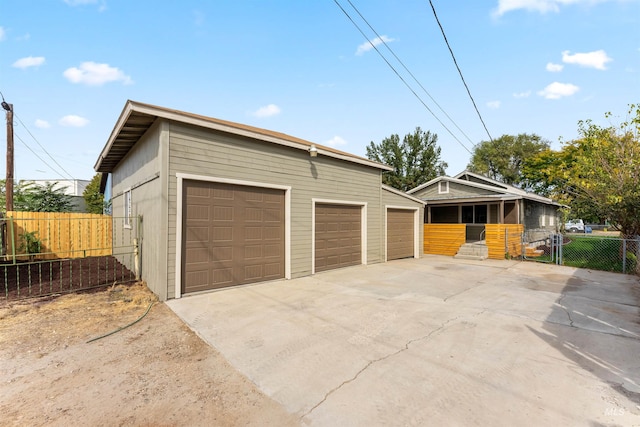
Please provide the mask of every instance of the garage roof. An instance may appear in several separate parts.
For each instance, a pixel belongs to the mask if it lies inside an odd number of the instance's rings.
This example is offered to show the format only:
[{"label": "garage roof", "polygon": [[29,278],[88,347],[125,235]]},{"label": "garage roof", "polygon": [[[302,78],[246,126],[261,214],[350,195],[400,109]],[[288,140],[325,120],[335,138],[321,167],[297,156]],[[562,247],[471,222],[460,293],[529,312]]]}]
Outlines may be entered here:
[{"label": "garage roof", "polygon": [[152,125],[159,118],[177,122],[185,123],[254,139],[270,143],[282,145],[307,151],[315,144],[319,155],[335,158],[384,170],[391,171],[392,167],[377,162],[281,133],[237,123],[147,104],[128,100],[113,130],[94,167],[97,172],[108,173],[112,171],[142,136]]}]

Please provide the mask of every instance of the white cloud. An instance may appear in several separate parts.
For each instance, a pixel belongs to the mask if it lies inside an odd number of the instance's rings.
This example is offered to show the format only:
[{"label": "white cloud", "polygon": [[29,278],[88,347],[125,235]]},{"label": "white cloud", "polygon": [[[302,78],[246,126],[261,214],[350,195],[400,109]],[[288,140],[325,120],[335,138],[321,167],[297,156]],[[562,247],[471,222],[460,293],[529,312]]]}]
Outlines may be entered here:
[{"label": "white cloud", "polygon": [[575,64],[584,67],[593,68],[601,70],[606,70],[606,64],[612,60],[603,49],[591,52],[570,54],[569,51],[562,51],[562,61],[569,64]]},{"label": "white cloud", "polygon": [[37,119],[35,122],[35,126],[39,128],[44,129],[50,128],[50,125],[48,121],[40,119]]},{"label": "white cloud", "polygon": [[513,93],[513,97],[516,98],[526,98],[530,96],[531,94],[531,90],[526,91],[517,93]]},{"label": "white cloud", "polygon": [[86,126],[89,122],[89,120],[80,116],[74,115],[69,115],[62,117],[59,121],[59,122],[62,126],[75,127],[81,127]]},{"label": "white cloud", "polygon": [[324,143],[324,145],[326,145],[330,147],[334,147],[343,146],[347,144],[347,140],[346,142],[342,137],[338,136],[334,136],[334,137]]},{"label": "white cloud", "polygon": [[63,74],[71,83],[82,83],[87,85],[98,86],[102,85],[106,83],[119,81],[125,84],[132,84],[133,82],[131,78],[118,68],[109,66],[109,64],[103,64],[92,62],[83,62],[79,68],[75,67],[68,68]]},{"label": "white cloud", "polygon": [[99,5],[98,11],[101,12],[105,11],[107,8],[106,4],[106,0],[64,0],[64,2],[68,5],[73,7],[77,6],[81,6],[97,4]]},{"label": "white cloud", "polygon": [[392,42],[396,40],[385,35],[375,38],[370,41],[368,41],[358,46],[356,53],[356,55],[362,55],[373,48],[373,46],[377,46],[383,43],[383,42],[388,43]]},{"label": "white cloud", "polygon": [[539,95],[547,99],[559,99],[563,97],[570,96],[574,94],[579,91],[579,87],[575,85],[568,83],[564,83],[554,82],[545,87],[543,90],[538,92],[538,96]]},{"label": "white cloud", "polygon": [[257,117],[262,118],[274,116],[280,114],[281,110],[277,105],[273,104],[269,104],[260,108],[251,114]]},{"label": "white cloud", "polygon": [[562,71],[564,67],[562,64],[557,64],[553,63],[549,62],[551,63],[547,63],[546,68],[547,71],[552,72],[558,72]]},{"label": "white cloud", "polygon": [[37,67],[41,65],[45,62],[45,57],[38,57],[28,56],[30,57],[25,57],[18,60],[11,65],[16,68],[25,69],[31,67]]},{"label": "white cloud", "polygon": [[592,4],[604,2],[613,0],[498,0],[498,7],[493,12],[494,16],[501,16],[508,12],[523,9],[527,11],[540,12],[538,13],[559,12],[561,6],[573,4],[593,5]]},{"label": "white cloud", "polygon": [[4,28],[0,26],[0,41],[2,41],[6,39],[6,32]]},{"label": "white cloud", "polygon": [[493,101],[490,101],[486,103],[487,107],[491,109],[498,109],[501,105],[501,101],[497,100]]}]

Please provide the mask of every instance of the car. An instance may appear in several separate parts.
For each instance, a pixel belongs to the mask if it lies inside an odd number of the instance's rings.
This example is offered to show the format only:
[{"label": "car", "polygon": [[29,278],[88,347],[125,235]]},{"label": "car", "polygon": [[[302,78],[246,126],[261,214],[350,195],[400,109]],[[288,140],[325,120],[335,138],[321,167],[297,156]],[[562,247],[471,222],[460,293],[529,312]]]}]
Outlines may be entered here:
[{"label": "car", "polygon": [[569,221],[565,223],[564,227],[567,232],[575,233],[578,232],[585,232],[585,227],[584,223],[582,219],[576,219],[572,220],[569,220]]}]

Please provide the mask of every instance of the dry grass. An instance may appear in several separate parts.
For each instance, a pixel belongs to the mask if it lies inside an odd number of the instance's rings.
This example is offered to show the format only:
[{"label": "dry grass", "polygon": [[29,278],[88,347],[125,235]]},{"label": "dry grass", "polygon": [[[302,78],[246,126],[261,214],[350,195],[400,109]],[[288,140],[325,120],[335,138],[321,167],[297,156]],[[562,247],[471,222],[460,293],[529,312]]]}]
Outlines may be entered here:
[{"label": "dry grass", "polygon": [[[101,292],[70,294],[60,296],[12,302],[0,307],[0,346],[5,346],[21,339],[21,337],[48,335],[58,338],[58,342],[72,342],[82,339],[88,339],[95,335],[106,333],[125,325],[143,314],[150,303],[157,301],[156,296],[150,292],[143,282],[130,285],[118,285]],[[26,351],[45,351],[41,348],[31,348]],[[20,330],[20,336],[8,332]]]}]

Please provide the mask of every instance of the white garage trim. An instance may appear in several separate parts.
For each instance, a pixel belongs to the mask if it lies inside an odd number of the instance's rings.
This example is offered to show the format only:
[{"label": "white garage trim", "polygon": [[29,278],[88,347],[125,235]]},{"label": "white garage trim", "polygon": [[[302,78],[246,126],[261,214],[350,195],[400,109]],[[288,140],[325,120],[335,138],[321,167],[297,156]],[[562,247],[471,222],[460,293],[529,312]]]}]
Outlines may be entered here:
[{"label": "white garage trim", "polygon": [[177,207],[176,218],[176,253],[175,276],[175,298],[181,298],[182,248],[183,194],[183,180],[188,180],[203,181],[254,187],[276,189],[285,191],[285,279],[291,279],[291,190],[292,186],[285,186],[266,183],[248,181],[208,176],[180,173],[176,173],[177,183],[177,196],[176,203]]},{"label": "white garage trim", "polygon": [[385,258],[385,263],[387,260],[387,252],[388,230],[387,222],[388,212],[389,209],[402,210],[414,211],[414,258],[419,258],[421,248],[420,247],[420,228],[421,223],[420,214],[420,209],[416,207],[412,207],[391,205],[385,205],[385,218],[384,216],[385,236],[384,248]]},{"label": "white garage trim", "polygon": [[316,204],[350,205],[351,206],[361,206],[361,265],[367,265],[367,202],[350,201],[329,199],[322,199],[312,198],[312,212],[311,218],[312,222],[311,237],[311,246],[312,250],[311,257],[311,261],[312,265],[311,274],[315,274],[315,230],[316,226],[315,222],[316,218]]}]

